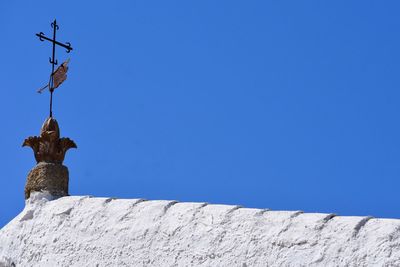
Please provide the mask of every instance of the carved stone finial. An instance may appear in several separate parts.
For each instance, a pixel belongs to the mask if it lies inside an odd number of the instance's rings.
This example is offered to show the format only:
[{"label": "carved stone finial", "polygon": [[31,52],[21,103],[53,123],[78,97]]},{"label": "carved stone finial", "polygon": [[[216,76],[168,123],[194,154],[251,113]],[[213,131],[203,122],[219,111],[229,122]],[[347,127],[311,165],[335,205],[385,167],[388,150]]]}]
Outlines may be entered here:
[{"label": "carved stone finial", "polygon": [[54,196],[58,196],[59,197],[68,195],[68,189],[69,177],[68,168],[62,164],[67,150],[71,148],[77,148],[76,144],[70,138],[60,138],[60,130],[57,122],[54,118],[50,117],[43,123],[40,133],[40,136],[33,136],[29,137],[23,142],[23,146],[28,146],[32,148],[34,153],[35,158],[38,164],[32,169],[28,175],[25,187],[25,199],[29,199],[31,191],[47,191]]},{"label": "carved stone finial", "polygon": [[41,129],[40,136],[33,136],[29,137],[24,141],[22,146],[28,146],[33,149],[35,158],[37,163],[42,162],[51,163],[62,164],[66,153],[68,149],[73,148],[77,148],[76,144],[71,139],[67,138],[60,138],[60,132],[59,127],[57,122],[54,118],[50,117],[43,123],[43,125]]}]

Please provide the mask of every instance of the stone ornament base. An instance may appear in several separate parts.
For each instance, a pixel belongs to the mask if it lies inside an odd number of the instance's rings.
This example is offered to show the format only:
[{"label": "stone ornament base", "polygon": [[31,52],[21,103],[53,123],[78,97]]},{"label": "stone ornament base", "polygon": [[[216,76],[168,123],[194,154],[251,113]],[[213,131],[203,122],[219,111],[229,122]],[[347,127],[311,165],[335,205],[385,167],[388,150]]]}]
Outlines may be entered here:
[{"label": "stone ornament base", "polygon": [[28,199],[30,197],[30,193],[34,191],[39,192],[44,191],[48,191],[51,195],[60,197],[69,195],[68,192],[69,175],[68,168],[65,166],[60,164],[40,162],[28,173],[27,181],[25,187],[25,199]]}]

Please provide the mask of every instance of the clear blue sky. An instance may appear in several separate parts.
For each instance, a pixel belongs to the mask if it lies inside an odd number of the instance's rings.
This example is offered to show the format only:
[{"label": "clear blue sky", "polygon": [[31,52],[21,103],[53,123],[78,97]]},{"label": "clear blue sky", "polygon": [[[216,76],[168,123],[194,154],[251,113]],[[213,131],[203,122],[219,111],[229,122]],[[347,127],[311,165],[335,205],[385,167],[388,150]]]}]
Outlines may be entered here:
[{"label": "clear blue sky", "polygon": [[42,123],[48,115],[48,94],[40,95],[35,91],[49,79],[51,47],[34,36],[41,31],[50,36],[50,22],[56,17],[60,25],[59,40],[71,42],[75,50],[69,55],[58,49],[58,61],[71,57],[68,80],[55,92],[54,114],[61,127],[62,134],[76,141],[79,149],[68,152],[65,162],[70,171],[70,194],[127,198],[165,199],[230,204],[278,210],[303,210],[307,212],[330,212],[342,215],[365,215],[400,218],[399,202],[400,172],[400,90],[400,28],[400,1],[211,1],[60,1],[1,1],[0,6],[1,57],[0,70],[1,95],[0,100],[1,127],[0,140],[0,226],[20,212],[24,205],[23,191],[27,173],[35,164],[32,150],[20,147],[25,137],[38,134]]}]

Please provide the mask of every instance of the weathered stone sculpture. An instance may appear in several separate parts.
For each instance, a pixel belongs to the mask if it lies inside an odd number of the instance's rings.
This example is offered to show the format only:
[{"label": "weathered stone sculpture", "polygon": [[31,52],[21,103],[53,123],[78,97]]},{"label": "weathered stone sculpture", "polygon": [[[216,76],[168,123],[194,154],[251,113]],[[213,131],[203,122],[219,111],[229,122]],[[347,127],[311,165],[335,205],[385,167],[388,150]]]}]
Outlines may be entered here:
[{"label": "weathered stone sculpture", "polygon": [[25,199],[29,199],[31,191],[49,191],[54,196],[68,196],[68,187],[69,177],[68,168],[62,164],[67,150],[71,148],[77,148],[76,144],[70,138],[60,138],[60,131],[57,121],[50,116],[43,124],[40,134],[40,136],[33,136],[26,138],[22,146],[27,146],[32,147],[37,164],[30,172],[28,175],[25,187]]}]

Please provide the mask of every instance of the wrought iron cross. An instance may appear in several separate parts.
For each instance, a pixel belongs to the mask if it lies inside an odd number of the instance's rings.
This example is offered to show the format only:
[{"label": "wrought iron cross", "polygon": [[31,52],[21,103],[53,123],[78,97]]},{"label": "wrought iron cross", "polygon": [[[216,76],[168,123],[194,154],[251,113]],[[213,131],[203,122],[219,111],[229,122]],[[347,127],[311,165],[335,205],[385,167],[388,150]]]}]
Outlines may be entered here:
[{"label": "wrought iron cross", "polygon": [[52,44],[52,56],[53,57],[49,58],[49,61],[52,66],[52,67],[49,84],[50,98],[50,117],[52,117],[52,104],[53,100],[54,84],[53,76],[54,72],[54,68],[58,63],[57,59],[55,58],[56,46],[57,45],[62,47],[65,48],[67,53],[74,49],[72,48],[70,43],[69,42],[63,43],[57,41],[56,38],[56,32],[59,28],[55,19],[51,24],[51,26],[53,29],[53,39],[51,39],[45,36],[43,32],[42,32],[35,35],[39,37],[40,41],[44,41],[46,40],[51,42]]}]

